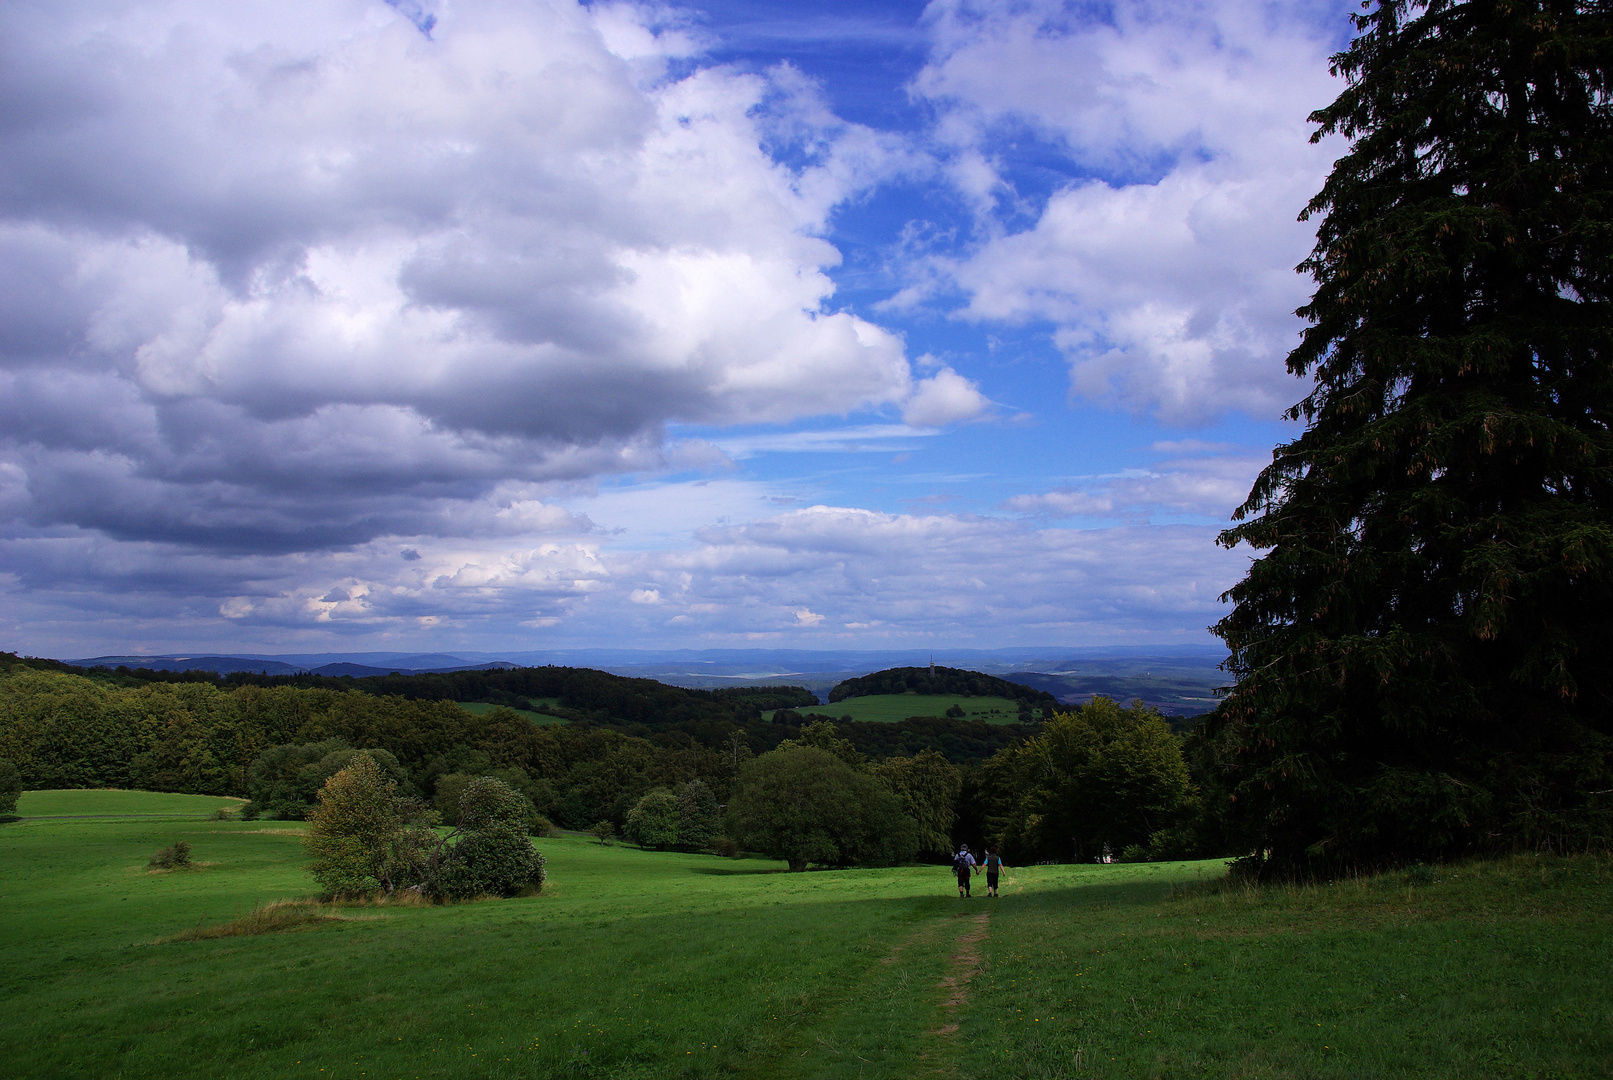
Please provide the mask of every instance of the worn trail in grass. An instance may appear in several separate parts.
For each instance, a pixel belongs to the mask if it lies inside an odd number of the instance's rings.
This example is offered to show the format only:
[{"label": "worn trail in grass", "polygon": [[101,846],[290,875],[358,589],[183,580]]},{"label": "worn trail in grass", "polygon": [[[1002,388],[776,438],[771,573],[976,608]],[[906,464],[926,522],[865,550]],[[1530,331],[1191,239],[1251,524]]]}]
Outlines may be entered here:
[{"label": "worn trail in grass", "polygon": [[[787,874],[776,863],[603,848],[578,838],[542,840],[553,882],[541,897],[446,907],[265,907],[309,892],[298,823],[208,821],[189,803],[188,818],[25,818],[0,828],[0,1057],[6,1077],[794,1077],[1592,1077],[1613,1076],[1610,867],[1597,859],[1507,861],[1309,889],[1209,889],[1221,864],[1037,867],[1006,872],[1002,900],[958,900],[945,867]],[[146,858],[181,838],[205,869],[151,875]],[[68,812],[122,793],[28,793]]]},{"label": "worn trail in grass", "polygon": [[[447,907],[346,908],[344,920],[260,918],[283,932],[221,937],[198,931],[248,917],[260,904],[309,892],[297,824],[176,819],[23,820],[0,828],[0,1008],[7,1010],[0,1049],[11,1075],[44,1077],[159,1076],[792,1076],[900,1076],[917,1061],[936,1019],[956,901],[945,867],[788,874],[776,863],[602,848],[579,838],[545,840],[553,882],[541,897]],[[146,872],[151,850],[184,838],[205,869],[164,874]]]}]

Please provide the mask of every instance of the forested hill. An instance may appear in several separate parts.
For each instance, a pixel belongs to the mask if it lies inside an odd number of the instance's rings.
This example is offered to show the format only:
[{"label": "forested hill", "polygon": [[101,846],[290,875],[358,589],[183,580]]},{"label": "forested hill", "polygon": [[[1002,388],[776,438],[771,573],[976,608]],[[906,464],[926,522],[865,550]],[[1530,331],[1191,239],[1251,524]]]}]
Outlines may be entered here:
[{"label": "forested hill", "polygon": [[[573,722],[540,724],[508,708],[468,711],[448,699],[455,693],[476,700],[474,684],[430,682],[383,691],[382,679],[254,678],[108,669],[88,670],[0,653],[0,757],[15,764],[27,788],[120,787],[249,797],[282,814],[280,779],[297,789],[293,802],[306,808],[343,753],[357,748],[387,752],[405,793],[433,799],[442,776],[495,772],[529,797],[537,810],[565,827],[584,829],[605,818],[621,828],[630,809],[645,793],[701,779],[722,803],[743,761],[803,735],[805,725],[822,717],[778,707],[771,723],[754,714],[757,696],[741,690],[691,691],[579,669],[529,669],[531,681],[503,684],[502,693],[526,692],[516,699]],[[896,722],[835,723],[839,737],[873,760],[906,757],[933,748],[955,763],[983,760],[1034,733],[1030,725],[919,717]],[[567,707],[555,701],[594,704],[594,711]],[[669,703],[665,714],[650,712],[656,699]],[[638,722],[608,711],[646,716]]]},{"label": "forested hill", "polygon": [[740,687],[711,690],[686,689],[643,678],[624,677],[593,669],[547,666],[509,669],[386,675],[355,679],[325,679],[315,676],[229,676],[231,682],[239,680],[261,685],[296,685],[359,689],[368,693],[419,700],[447,700],[490,703],[530,709],[538,700],[556,701],[563,715],[602,722],[654,723],[669,724],[692,721],[760,719],[762,712],[782,708],[798,708],[817,704],[816,696],[800,686]]},{"label": "forested hill", "polygon": [[221,676],[201,669],[183,672],[144,668],[78,668],[54,661],[26,660],[0,653],[0,660],[69,673],[110,679],[126,684],[207,682],[226,690],[244,686],[313,688],[364,693],[420,701],[483,702],[520,709],[550,712],[568,719],[664,726],[696,722],[760,720],[762,713],[781,708],[801,708],[819,704],[815,694],[799,686],[736,687],[713,690],[685,689],[642,678],[629,678],[591,669],[553,666],[353,677],[302,673],[283,676],[240,671]]},{"label": "forested hill", "polygon": [[876,695],[913,693],[925,695],[995,696],[1045,707],[1050,712],[1058,706],[1057,699],[1050,693],[978,672],[944,667],[899,667],[876,672],[863,677],[844,680],[831,690],[829,697],[831,704],[850,698]]}]

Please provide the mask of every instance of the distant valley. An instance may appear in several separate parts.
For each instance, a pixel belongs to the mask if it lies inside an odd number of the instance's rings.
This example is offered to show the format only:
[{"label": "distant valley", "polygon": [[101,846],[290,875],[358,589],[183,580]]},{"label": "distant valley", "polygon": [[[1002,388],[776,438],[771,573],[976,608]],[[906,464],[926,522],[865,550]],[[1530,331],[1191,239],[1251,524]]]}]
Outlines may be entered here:
[{"label": "distant valley", "polygon": [[286,675],[306,672],[324,676],[361,678],[392,673],[416,674],[548,665],[594,668],[623,676],[652,679],[674,686],[703,689],[786,683],[806,687],[827,703],[829,689],[843,680],[900,665],[921,666],[931,662],[978,671],[1049,692],[1063,704],[1083,704],[1099,693],[1126,703],[1136,698],[1170,716],[1193,717],[1214,708],[1217,688],[1229,681],[1219,666],[1225,654],[1212,647],[1107,647],[936,651],[680,650],[670,651],[587,649],[536,652],[244,654],[107,655],[65,661],[80,667],[123,666],[174,671],[203,670],[225,675],[240,672]]}]

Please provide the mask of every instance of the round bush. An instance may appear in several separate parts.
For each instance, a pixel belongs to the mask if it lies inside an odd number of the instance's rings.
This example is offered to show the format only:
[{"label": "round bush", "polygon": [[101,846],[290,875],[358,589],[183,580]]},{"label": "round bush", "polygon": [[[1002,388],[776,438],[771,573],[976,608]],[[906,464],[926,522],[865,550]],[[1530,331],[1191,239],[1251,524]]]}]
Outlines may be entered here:
[{"label": "round bush", "polygon": [[512,896],[532,885],[541,886],[545,876],[544,862],[523,832],[501,827],[468,832],[444,857],[437,886],[444,897],[460,901],[482,895]]}]

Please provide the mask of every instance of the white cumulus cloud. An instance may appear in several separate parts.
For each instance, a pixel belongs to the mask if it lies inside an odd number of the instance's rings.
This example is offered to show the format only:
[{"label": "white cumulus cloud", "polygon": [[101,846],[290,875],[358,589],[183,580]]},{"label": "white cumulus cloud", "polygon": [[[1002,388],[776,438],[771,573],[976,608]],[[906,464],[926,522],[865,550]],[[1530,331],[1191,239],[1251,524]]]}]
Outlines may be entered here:
[{"label": "white cumulus cloud", "polygon": [[[922,282],[900,301],[911,304],[943,283],[963,290],[967,318],[1016,323],[1047,322],[1070,363],[1073,394],[1189,424],[1235,410],[1272,418],[1298,394],[1282,363],[1301,326],[1293,314],[1310,290],[1293,269],[1314,242],[1314,228],[1295,219],[1320,185],[1338,146],[1309,144],[1308,114],[1338,93],[1326,67],[1350,4],[1294,4],[1252,0],[1147,0],[1096,11],[1051,0],[935,0],[926,12],[934,52],[912,89],[940,110],[939,137],[954,148],[955,182],[988,218],[983,241],[963,256],[945,251],[915,271]],[[1012,222],[1028,208],[1006,168],[1004,143],[1040,140],[1066,159],[1072,178],[1053,189],[1027,226]]]},{"label": "white cumulus cloud", "polygon": [[[895,334],[829,305],[839,252],[821,236],[837,203],[907,165],[899,144],[829,115],[815,89],[787,67],[765,76],[706,66],[672,79],[665,61],[697,52],[698,37],[658,8],[551,1],[481,0],[405,11],[374,0],[293,0],[270,9],[184,0],[0,7],[0,100],[12,122],[0,129],[0,459],[28,475],[26,496],[5,499],[21,528],[88,527],[116,537],[273,551],[349,544],[385,534],[442,533],[445,506],[473,504],[499,485],[569,480],[668,466],[667,423],[771,423],[928,400]],[[797,165],[780,164],[766,146],[787,135],[812,147]]]}]

